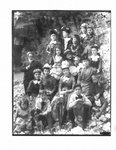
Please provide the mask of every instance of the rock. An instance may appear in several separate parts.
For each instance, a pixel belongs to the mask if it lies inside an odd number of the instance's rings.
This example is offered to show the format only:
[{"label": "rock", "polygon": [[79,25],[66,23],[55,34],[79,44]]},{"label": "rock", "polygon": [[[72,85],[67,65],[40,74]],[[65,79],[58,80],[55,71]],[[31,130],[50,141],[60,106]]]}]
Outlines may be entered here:
[{"label": "rock", "polygon": [[111,128],[110,126],[110,122],[109,122],[105,124],[104,124],[102,128],[104,132],[110,132]]},{"label": "rock", "polygon": [[71,130],[72,133],[75,134],[84,134],[84,132],[82,128],[77,126],[78,127],[76,127],[72,129]]},{"label": "rock", "polygon": [[110,117],[112,116],[108,113],[104,115],[106,116],[105,117],[108,119],[112,118]]}]

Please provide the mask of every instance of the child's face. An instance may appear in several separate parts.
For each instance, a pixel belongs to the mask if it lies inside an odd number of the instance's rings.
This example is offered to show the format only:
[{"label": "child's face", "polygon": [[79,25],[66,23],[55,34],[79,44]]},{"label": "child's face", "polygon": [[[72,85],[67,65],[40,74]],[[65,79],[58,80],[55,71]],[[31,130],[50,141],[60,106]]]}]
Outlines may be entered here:
[{"label": "child's face", "polygon": [[97,49],[96,48],[92,48],[91,51],[92,51],[92,55],[97,55]]},{"label": "child's face", "polygon": [[81,31],[82,33],[86,33],[86,28],[85,27],[81,27]]},{"label": "child's face", "polygon": [[25,109],[29,108],[28,107],[27,103],[23,103],[23,101],[21,104],[21,108],[25,110]]},{"label": "child's face", "polygon": [[44,75],[47,76],[49,75],[50,71],[49,69],[44,69]]},{"label": "child's face", "polygon": [[35,72],[34,77],[36,80],[40,79],[40,77],[41,73],[36,73]]},{"label": "child's face", "polygon": [[74,65],[78,65],[80,61],[80,59],[76,59],[78,60],[74,60]]},{"label": "child's face", "polygon": [[78,42],[78,41],[74,36],[72,42],[74,43],[72,44],[77,44]]},{"label": "child's face", "polygon": [[69,34],[65,31],[62,32],[64,38],[68,37]]},{"label": "child's face", "polygon": [[66,69],[63,69],[63,72],[64,76],[68,76],[69,74],[70,73],[68,68],[64,68]]},{"label": "child's face", "polygon": [[80,87],[76,87],[75,90],[76,95],[80,95],[82,91]]},{"label": "child's face", "polygon": [[33,60],[33,55],[31,54],[28,55],[28,60],[32,60],[31,61]]},{"label": "child's face", "polygon": [[56,48],[56,55],[60,56],[61,52],[62,51],[58,48]]},{"label": "child's face", "polygon": [[56,35],[54,34],[51,35],[51,40],[55,41],[56,39]]},{"label": "child's face", "polygon": [[69,53],[70,54],[66,54],[66,58],[68,59],[72,59],[72,55]]},{"label": "child's face", "polygon": [[88,28],[87,30],[87,34],[90,35],[94,32],[93,31],[92,28]]}]

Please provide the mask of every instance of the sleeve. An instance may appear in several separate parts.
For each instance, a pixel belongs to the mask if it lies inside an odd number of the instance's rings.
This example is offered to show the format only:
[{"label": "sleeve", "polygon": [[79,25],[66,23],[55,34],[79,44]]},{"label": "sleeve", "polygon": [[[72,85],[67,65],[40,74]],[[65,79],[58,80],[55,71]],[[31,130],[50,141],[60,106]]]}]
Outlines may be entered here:
[{"label": "sleeve", "polygon": [[68,107],[69,109],[73,107],[74,106],[76,101],[75,100],[75,96],[76,95],[72,94],[71,95],[68,102]]},{"label": "sleeve", "polygon": [[48,43],[46,50],[47,53],[50,53],[50,50],[49,45]]},{"label": "sleeve", "polygon": [[59,93],[61,92],[62,82],[62,78],[61,76],[59,83],[59,91],[58,89]]},{"label": "sleeve", "polygon": [[26,66],[26,65],[25,63],[22,67],[21,65],[20,71],[25,72],[27,71]]},{"label": "sleeve", "polygon": [[40,90],[44,90],[43,79],[44,78],[41,78],[40,83]]},{"label": "sleeve", "polygon": [[32,93],[33,83],[32,79],[29,83],[28,87],[27,88],[27,94],[30,96]]},{"label": "sleeve", "polygon": [[53,76],[52,78],[53,86],[52,94],[54,94],[56,91],[57,86],[56,85],[56,80]]},{"label": "sleeve", "polygon": [[101,72],[102,66],[102,59],[103,58],[99,57],[99,63],[98,68]]},{"label": "sleeve", "polygon": [[72,78],[72,89],[74,89],[75,84],[75,80],[73,76]]},{"label": "sleeve", "polygon": [[83,96],[84,104],[89,105],[87,106],[92,106],[92,104],[90,100],[84,95]]},{"label": "sleeve", "polygon": [[42,113],[45,115],[50,112],[51,112],[51,105],[49,99],[47,102],[47,107],[46,105],[47,108],[45,112]]}]

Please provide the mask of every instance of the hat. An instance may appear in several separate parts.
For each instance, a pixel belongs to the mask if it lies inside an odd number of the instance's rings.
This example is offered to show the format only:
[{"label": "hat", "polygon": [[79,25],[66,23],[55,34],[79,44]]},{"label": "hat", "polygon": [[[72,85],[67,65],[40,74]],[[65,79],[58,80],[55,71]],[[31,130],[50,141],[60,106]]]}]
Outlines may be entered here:
[{"label": "hat", "polygon": [[69,69],[71,74],[77,73],[77,68],[74,66],[70,66]]},{"label": "hat", "polygon": [[69,49],[65,50],[64,53],[65,55],[70,54],[72,54],[71,50]]},{"label": "hat", "polygon": [[58,33],[57,29],[51,29],[50,31],[50,35],[54,34],[57,35]]},{"label": "hat", "polygon": [[30,56],[28,55],[33,53],[29,51],[28,53],[27,51],[27,56]]},{"label": "hat", "polygon": [[62,62],[62,69],[70,68],[69,67],[69,62],[65,60],[65,61]]},{"label": "hat", "polygon": [[43,69],[51,69],[50,65],[47,63],[43,66]]},{"label": "hat", "polygon": [[33,72],[33,74],[37,73],[41,73],[41,69],[34,69]]},{"label": "hat", "polygon": [[85,27],[86,29],[87,25],[86,23],[82,23],[81,26],[81,27]]},{"label": "hat", "polygon": [[92,48],[96,48],[98,51],[98,46],[99,45],[95,44],[90,47]]},{"label": "hat", "polygon": [[63,26],[61,29],[61,30],[66,32],[70,34],[71,31],[69,27]]}]

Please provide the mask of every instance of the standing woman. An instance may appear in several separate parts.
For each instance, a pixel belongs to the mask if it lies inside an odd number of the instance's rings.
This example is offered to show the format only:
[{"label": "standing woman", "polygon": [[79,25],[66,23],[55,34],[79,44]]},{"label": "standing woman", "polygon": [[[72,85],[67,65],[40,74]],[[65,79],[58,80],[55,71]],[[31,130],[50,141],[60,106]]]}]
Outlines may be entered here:
[{"label": "standing woman", "polygon": [[82,23],[80,27],[80,34],[79,34],[81,43],[82,45],[84,41],[87,37],[87,24],[86,23]]},{"label": "standing woman", "polygon": [[42,66],[40,62],[34,60],[34,58],[32,52],[28,52],[27,55],[28,62],[23,66],[22,65],[21,71],[24,72],[24,81],[23,79],[25,93],[27,94],[27,88],[30,81],[33,80],[33,70],[38,68],[41,69],[42,69]]},{"label": "standing woman", "polygon": [[72,40],[70,36],[70,32],[71,32],[70,28],[63,26],[61,29],[63,38],[62,41],[62,45],[63,53],[68,49],[70,49],[72,42]]}]

